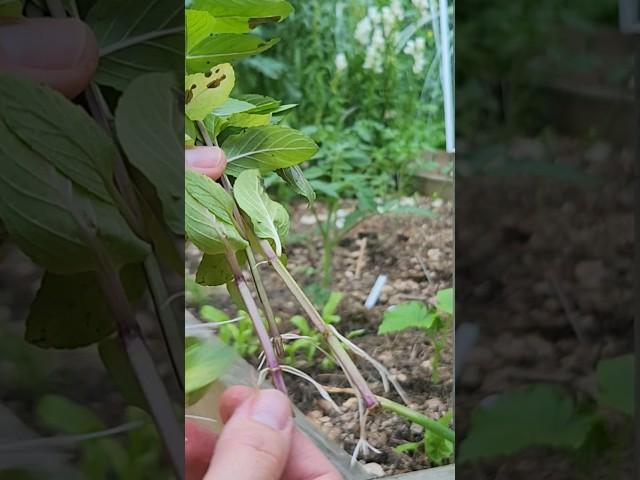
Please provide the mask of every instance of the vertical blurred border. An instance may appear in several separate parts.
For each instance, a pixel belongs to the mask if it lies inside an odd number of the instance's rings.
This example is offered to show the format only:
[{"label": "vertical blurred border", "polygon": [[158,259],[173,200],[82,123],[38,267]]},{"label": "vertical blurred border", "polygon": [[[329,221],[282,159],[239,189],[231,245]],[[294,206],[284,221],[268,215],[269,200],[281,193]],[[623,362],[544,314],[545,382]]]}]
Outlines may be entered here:
[{"label": "vertical blurred border", "polygon": [[160,0],[151,3],[116,0],[2,0],[0,8],[0,479],[161,479],[184,478],[183,414],[184,396],[184,211],[183,136],[184,4],[175,0]]}]

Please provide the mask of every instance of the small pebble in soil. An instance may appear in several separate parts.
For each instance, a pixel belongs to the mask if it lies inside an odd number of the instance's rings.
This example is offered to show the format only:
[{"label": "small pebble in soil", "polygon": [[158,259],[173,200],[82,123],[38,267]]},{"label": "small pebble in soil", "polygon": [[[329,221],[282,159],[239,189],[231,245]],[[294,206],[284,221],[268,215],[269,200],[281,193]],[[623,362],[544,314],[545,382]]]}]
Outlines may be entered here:
[{"label": "small pebble in soil", "polygon": [[377,477],[382,477],[386,474],[385,473],[383,469],[382,466],[376,463],[368,463],[363,466],[363,467],[366,472]]}]

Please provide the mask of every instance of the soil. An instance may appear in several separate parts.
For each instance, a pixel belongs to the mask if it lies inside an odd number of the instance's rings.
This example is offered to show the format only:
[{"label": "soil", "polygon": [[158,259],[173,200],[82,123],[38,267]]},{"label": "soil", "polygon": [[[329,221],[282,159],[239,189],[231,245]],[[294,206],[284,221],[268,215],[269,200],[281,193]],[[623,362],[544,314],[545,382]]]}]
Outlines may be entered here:
[{"label": "soil", "polygon": [[[400,334],[379,336],[377,330],[388,307],[410,300],[420,300],[433,304],[437,291],[453,286],[453,211],[450,203],[417,196],[418,204],[432,209],[436,215],[432,218],[412,215],[388,215],[369,218],[354,229],[340,243],[333,255],[333,280],[331,289],[344,295],[337,312],[342,318],[336,328],[343,333],[363,330],[353,341],[386,366],[405,390],[411,402],[410,406],[436,420],[453,409],[453,339],[450,329],[438,369],[440,381],[433,383],[431,361],[433,350],[425,335],[416,331],[407,331]],[[398,454],[392,449],[404,443],[420,441],[424,436],[421,428],[395,416],[384,413],[376,413],[368,424],[369,442],[382,453],[371,452],[362,460],[368,471],[387,475],[420,470],[433,466],[424,454]],[[344,412],[336,413],[311,385],[290,378],[288,384],[295,403],[318,427],[351,454],[358,440],[357,407],[355,399],[343,394],[333,396]],[[302,286],[312,291],[317,288],[317,273],[320,269],[322,245],[308,208],[301,204],[292,209],[292,231],[287,253],[289,269]],[[264,282],[269,288],[273,309],[279,317],[285,319],[283,332],[288,331],[286,319],[300,313],[295,301],[270,269],[263,267]],[[323,384],[340,387],[348,385],[343,375],[334,369],[327,371],[320,364],[319,356],[310,363],[301,358],[297,366]],[[384,394],[392,400],[401,401],[396,393],[385,394],[375,370],[366,363],[357,362],[376,394]],[[379,275],[387,275],[388,279],[376,306],[370,310],[365,309],[364,302]],[[214,290],[214,304],[232,313],[233,309],[224,289]],[[197,267],[199,255],[190,249],[187,255],[192,273]]]},{"label": "soil", "polygon": [[[560,169],[573,168],[598,180],[598,185],[589,185],[571,178],[520,174],[505,179],[491,176],[458,182],[456,222],[464,228],[457,229],[456,246],[456,325],[474,324],[480,332],[475,346],[465,353],[466,360],[456,391],[456,423],[458,439],[462,441],[470,426],[471,413],[481,405],[489,405],[494,395],[534,383],[549,383],[565,387],[577,401],[594,401],[594,370],[598,361],[631,352],[633,348],[632,324],[633,314],[633,213],[633,157],[631,152],[604,142],[591,142],[559,137],[545,143],[539,139],[521,138],[504,147],[510,156],[532,162],[552,162]],[[631,438],[625,447],[600,450],[592,463],[580,462],[589,472],[580,471],[571,455],[555,450],[531,449],[519,454],[474,465],[457,465],[464,478],[549,478],[578,479],[631,478]],[[613,431],[621,431],[622,416],[611,412],[607,422]],[[462,168],[465,164],[463,151],[457,160]]]}]

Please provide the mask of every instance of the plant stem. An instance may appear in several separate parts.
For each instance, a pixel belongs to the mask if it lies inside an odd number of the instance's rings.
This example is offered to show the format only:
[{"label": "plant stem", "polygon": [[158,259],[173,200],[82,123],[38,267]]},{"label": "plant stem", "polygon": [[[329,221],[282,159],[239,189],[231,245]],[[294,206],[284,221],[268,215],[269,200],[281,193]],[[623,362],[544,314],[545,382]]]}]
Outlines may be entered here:
[{"label": "plant stem", "polygon": [[245,280],[235,254],[230,248],[227,248],[226,257],[229,264],[234,275],[234,279],[246,308],[248,314],[252,321],[265,355],[267,366],[271,373],[275,387],[287,396],[288,394],[282,371],[277,357],[267,331],[262,321],[259,311],[248,286]]},{"label": "plant stem", "polygon": [[252,248],[247,248],[246,251],[248,261],[258,296],[260,302],[263,308],[264,313],[269,325],[276,354],[281,358],[284,354],[284,348],[282,339],[279,332],[274,314],[259,271],[254,253]]},{"label": "plant stem", "polygon": [[374,408],[379,403],[376,397],[371,391],[366,381],[351,358],[344,349],[342,344],[339,340],[326,325],[315,307],[277,256],[267,241],[261,239],[260,244],[267,259],[306,313],[314,327],[323,335],[337,361],[345,372],[355,388],[360,392],[367,409]]},{"label": "plant stem", "polygon": [[[408,407],[379,396],[376,398],[383,409],[403,417],[408,420],[421,426],[432,433],[455,444],[455,432],[447,427]],[[323,388],[330,393],[337,393],[356,394],[352,388],[344,388],[324,386]]]},{"label": "plant stem", "polygon": [[[226,257],[234,275],[235,281],[248,313],[252,321],[264,352],[267,364],[272,376],[275,387],[287,395],[287,390],[282,371],[279,364],[278,357],[283,351],[282,342],[269,301],[260,276],[252,249],[250,245],[245,249],[258,295],[264,308],[276,346],[275,350],[262,321],[259,310],[256,305],[250,290],[242,274],[242,270],[233,251],[227,248]],[[237,206],[234,201],[234,215],[241,233],[246,236],[246,230],[243,219]],[[202,121],[197,121],[197,125],[206,143],[210,147],[214,145]],[[222,181],[223,186],[233,199],[232,187],[227,177],[223,174]]]},{"label": "plant stem", "polygon": [[[158,317],[162,336],[168,351],[176,380],[180,389],[184,389],[184,347],[182,343],[183,333],[178,330],[178,321],[170,301],[168,292],[156,254],[152,253],[144,262],[144,268],[147,282],[156,313]],[[120,194],[125,198],[121,208],[126,214],[127,223],[138,235],[144,237],[144,228],[140,219],[140,206],[135,191],[135,187],[131,181],[122,156],[118,153],[115,160],[114,170],[118,188],[114,193],[115,198],[121,201]],[[92,83],[85,93],[92,114],[108,133],[113,136],[111,121],[112,115],[97,85]]]},{"label": "plant stem", "polygon": [[[274,315],[259,271],[257,265],[254,252],[250,242],[246,250],[247,257],[253,279],[259,299],[268,322],[277,356],[280,357],[284,354],[284,349],[282,341]],[[251,229],[248,229],[237,205],[234,200],[234,207],[233,214],[240,232],[246,239],[248,237],[247,232]],[[214,144],[205,126],[201,120],[196,123],[207,146],[213,146]],[[233,197],[232,186],[227,176],[223,174],[221,181],[224,189]],[[215,143],[217,147],[217,141]]]},{"label": "plant stem", "polygon": [[397,414],[412,422],[422,426],[426,430],[455,444],[455,432],[443,425],[410,408],[382,397],[378,397],[381,407],[386,410]]}]

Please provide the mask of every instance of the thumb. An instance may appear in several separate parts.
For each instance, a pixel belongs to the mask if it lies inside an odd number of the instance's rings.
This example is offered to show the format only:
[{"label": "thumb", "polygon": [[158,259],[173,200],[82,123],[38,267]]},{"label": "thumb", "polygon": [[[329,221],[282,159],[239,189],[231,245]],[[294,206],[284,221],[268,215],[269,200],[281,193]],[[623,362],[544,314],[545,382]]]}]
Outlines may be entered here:
[{"label": "thumb", "polygon": [[277,390],[262,390],[241,404],[227,423],[217,442],[215,454],[204,480],[280,480],[287,461],[294,431],[291,407],[288,398]]},{"label": "thumb", "polygon": [[48,18],[10,19],[0,18],[0,73],[8,72],[24,78],[48,85],[71,98],[77,96],[89,83],[98,65],[98,49],[95,36],[87,25],[76,19],[54,19]]},{"label": "thumb", "polygon": [[223,175],[226,165],[226,158],[223,150],[217,147],[199,146],[185,150],[185,168],[208,176],[216,180]]}]

